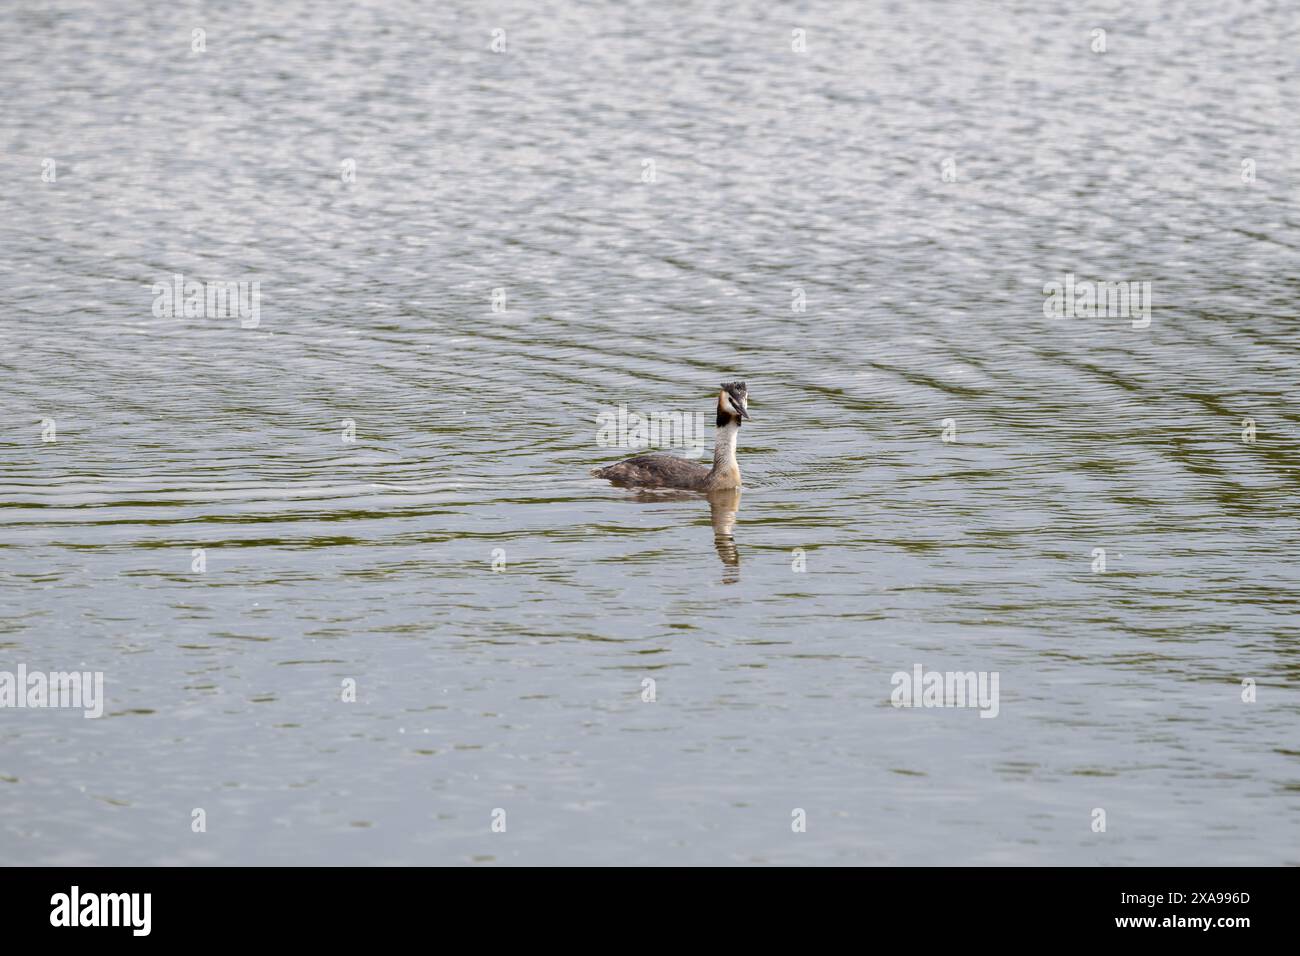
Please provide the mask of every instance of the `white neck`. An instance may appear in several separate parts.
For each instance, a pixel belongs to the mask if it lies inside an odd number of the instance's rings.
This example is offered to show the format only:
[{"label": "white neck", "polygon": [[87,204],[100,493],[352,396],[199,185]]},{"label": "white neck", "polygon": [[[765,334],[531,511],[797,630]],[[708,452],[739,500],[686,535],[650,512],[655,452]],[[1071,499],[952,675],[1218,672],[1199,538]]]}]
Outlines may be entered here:
[{"label": "white neck", "polygon": [[724,426],[718,428],[716,432],[713,471],[718,472],[729,469],[738,469],[736,458],[736,448],[739,429],[739,425],[733,420]]}]

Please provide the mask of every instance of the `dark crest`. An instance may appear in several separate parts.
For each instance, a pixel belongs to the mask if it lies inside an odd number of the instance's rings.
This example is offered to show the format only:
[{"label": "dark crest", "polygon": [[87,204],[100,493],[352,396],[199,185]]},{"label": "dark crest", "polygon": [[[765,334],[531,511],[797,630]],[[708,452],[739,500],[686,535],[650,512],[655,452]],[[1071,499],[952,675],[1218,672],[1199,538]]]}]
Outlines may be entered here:
[{"label": "dark crest", "polygon": [[[737,409],[745,409],[744,403],[747,396],[747,389],[746,382],[739,382],[722,383],[721,388],[726,392]],[[723,412],[721,403],[719,403],[719,409],[716,422],[717,426],[721,427],[733,421],[733,417]],[[736,417],[734,421],[739,426],[740,418]],[[741,412],[744,417],[749,417],[746,412]]]}]

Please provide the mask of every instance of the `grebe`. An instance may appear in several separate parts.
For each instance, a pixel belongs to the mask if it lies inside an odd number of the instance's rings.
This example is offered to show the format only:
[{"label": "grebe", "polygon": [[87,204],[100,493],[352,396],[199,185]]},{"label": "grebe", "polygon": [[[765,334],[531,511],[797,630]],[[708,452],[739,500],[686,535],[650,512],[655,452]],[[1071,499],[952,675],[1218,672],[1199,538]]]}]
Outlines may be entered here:
[{"label": "grebe", "polygon": [[742,419],[750,420],[747,410],[747,385],[743,382],[722,383],[717,405],[715,450],[712,468],[680,457],[666,454],[642,455],[593,471],[594,476],[607,479],[616,484],[635,487],[684,489],[704,492],[740,488],[741,474],[735,455],[737,438]]}]

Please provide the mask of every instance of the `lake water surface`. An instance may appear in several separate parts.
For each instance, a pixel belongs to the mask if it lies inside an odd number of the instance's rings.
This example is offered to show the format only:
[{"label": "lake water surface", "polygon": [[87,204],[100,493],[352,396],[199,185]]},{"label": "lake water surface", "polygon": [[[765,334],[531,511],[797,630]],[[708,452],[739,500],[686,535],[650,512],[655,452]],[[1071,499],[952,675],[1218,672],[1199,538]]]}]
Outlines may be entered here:
[{"label": "lake water surface", "polygon": [[[7,864],[1300,864],[1300,524],[1296,512],[1300,426],[1300,6],[1282,3],[758,3],[260,3],[141,5],[83,0],[0,13],[0,181],[0,670],[103,671],[107,703],[98,721],[68,709],[0,709],[0,862]],[[710,433],[718,383],[747,380],[753,417],[739,438],[745,488],[730,518],[698,496],[637,495],[587,474],[632,452],[597,441],[602,410],[703,412]],[[917,666],[1000,676],[997,719],[970,708],[894,708],[891,675]],[[155,286],[178,273],[198,282],[259,282],[259,320],[155,315]],[[1045,314],[1045,285],[1075,281],[1150,283],[1149,324],[1141,317]]]}]

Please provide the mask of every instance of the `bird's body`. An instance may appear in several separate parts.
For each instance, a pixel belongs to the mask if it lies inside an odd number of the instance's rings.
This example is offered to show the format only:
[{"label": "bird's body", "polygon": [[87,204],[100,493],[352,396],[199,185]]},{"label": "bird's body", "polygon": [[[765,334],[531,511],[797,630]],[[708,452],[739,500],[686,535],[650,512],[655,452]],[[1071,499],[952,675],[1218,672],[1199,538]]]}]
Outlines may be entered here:
[{"label": "bird's body", "polygon": [[594,470],[593,475],[622,484],[643,487],[671,488],[704,491],[708,489],[708,481],[711,471],[708,466],[669,454],[653,454],[635,457],[605,468]]},{"label": "bird's body", "polygon": [[594,476],[607,479],[616,484],[635,487],[680,489],[704,492],[740,488],[741,474],[735,455],[737,439],[742,419],[748,419],[746,386],[744,382],[725,383],[718,397],[717,433],[712,467],[669,454],[654,454],[637,456],[592,472]]}]

